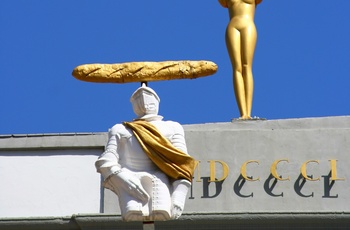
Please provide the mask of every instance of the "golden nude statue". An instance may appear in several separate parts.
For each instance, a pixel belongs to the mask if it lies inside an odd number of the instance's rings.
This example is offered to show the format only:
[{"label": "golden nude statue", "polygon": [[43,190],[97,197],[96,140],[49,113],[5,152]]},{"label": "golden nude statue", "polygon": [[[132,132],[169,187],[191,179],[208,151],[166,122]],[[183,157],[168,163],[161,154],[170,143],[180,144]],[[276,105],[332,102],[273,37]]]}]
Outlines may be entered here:
[{"label": "golden nude statue", "polygon": [[230,20],[226,30],[226,37],[225,35],[226,44],[233,70],[233,82],[236,100],[240,113],[240,119],[252,119],[251,115],[253,96],[254,83],[253,78],[252,67],[253,59],[257,38],[257,33],[254,21],[255,10],[257,5],[263,0],[219,0],[219,2],[223,7],[228,8]]}]

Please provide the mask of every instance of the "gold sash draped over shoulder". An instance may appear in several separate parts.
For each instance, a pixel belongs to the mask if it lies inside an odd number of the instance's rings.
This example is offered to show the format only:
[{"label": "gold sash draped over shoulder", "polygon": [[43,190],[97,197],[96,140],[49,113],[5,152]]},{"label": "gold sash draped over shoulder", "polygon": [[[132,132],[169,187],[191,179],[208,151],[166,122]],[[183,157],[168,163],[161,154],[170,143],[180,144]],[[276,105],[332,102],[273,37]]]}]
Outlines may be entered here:
[{"label": "gold sash draped over shoulder", "polygon": [[155,126],[150,123],[146,121],[141,120],[137,120],[132,122],[123,122],[124,125],[132,130],[135,136],[139,142],[141,146],[144,151],[153,162],[166,174],[170,177],[174,179],[185,179],[189,181],[193,181],[192,180],[195,164],[195,159],[178,149],[173,146],[171,142],[162,135]]}]

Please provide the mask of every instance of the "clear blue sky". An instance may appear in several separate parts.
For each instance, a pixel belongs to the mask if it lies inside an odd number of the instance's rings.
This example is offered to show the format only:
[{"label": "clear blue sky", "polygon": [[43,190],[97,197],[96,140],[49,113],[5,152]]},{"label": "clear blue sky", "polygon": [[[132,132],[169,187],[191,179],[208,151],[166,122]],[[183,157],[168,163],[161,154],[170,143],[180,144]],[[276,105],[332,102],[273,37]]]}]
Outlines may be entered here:
[{"label": "clear blue sky", "polygon": [[[104,132],[114,124],[135,118],[128,100],[133,91],[139,87],[139,83],[119,84],[102,84],[82,82],[72,77],[71,72],[78,65],[92,63],[117,63],[135,61],[194,60],[211,60],[220,67],[215,75],[193,80],[178,80],[149,83],[149,86],[156,90],[161,99],[160,112],[166,120],[175,120],[183,124],[227,122],[239,115],[233,92],[231,68],[224,40],[224,34],[228,19],[228,12],[215,0],[153,0],[147,1],[103,0],[99,1],[83,0],[21,0],[6,0],[0,2],[0,77],[0,134],[64,133],[69,132]],[[258,31],[258,40],[253,66],[255,86],[252,116],[257,116],[272,120],[278,119],[350,115],[350,58],[350,0],[333,1],[325,0],[265,0],[258,6],[255,19]]]}]

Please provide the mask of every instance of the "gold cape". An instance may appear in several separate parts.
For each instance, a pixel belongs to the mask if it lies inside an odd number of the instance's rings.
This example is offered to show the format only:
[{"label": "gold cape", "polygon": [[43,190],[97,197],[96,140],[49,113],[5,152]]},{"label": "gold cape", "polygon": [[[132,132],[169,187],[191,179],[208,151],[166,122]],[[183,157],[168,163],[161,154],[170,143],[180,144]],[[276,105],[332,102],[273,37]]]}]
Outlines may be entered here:
[{"label": "gold cape", "polygon": [[160,169],[162,171],[170,177],[174,179],[185,179],[189,181],[193,181],[192,180],[195,164],[195,159],[178,149],[173,146],[171,142],[162,135],[155,126],[150,123],[146,121],[141,120],[137,120],[132,122],[123,122],[124,125],[132,130],[135,136],[139,142],[141,146],[144,151],[148,156]]}]

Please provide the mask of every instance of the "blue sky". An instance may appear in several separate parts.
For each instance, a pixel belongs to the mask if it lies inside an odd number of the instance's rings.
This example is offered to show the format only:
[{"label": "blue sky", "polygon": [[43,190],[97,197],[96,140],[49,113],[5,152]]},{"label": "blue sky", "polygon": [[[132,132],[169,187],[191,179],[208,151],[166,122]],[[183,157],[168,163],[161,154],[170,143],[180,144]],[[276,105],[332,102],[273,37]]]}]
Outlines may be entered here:
[{"label": "blue sky", "polygon": [[[195,60],[209,60],[218,64],[218,72],[214,75],[193,80],[177,80],[148,83],[161,97],[160,114],[167,120],[175,120],[183,124],[226,122],[239,116],[232,85],[232,72],[224,40],[225,29],[228,22],[228,13],[217,1],[189,0],[146,1],[142,0],[129,1],[115,0],[92,1],[88,0],[47,0],[6,0],[0,2],[0,77],[0,134],[64,133],[69,132],[103,132],[116,123],[133,119],[134,115],[129,100],[133,91],[139,87],[139,83],[119,84],[103,84],[82,82],[72,77],[71,72],[78,65],[92,63],[116,63],[136,61]],[[270,120],[296,118],[350,115],[350,65],[349,61],[350,47],[350,0],[331,1],[319,0],[265,0],[258,6],[255,19],[258,32],[258,40],[253,67],[255,86],[252,116],[262,117]]]}]

